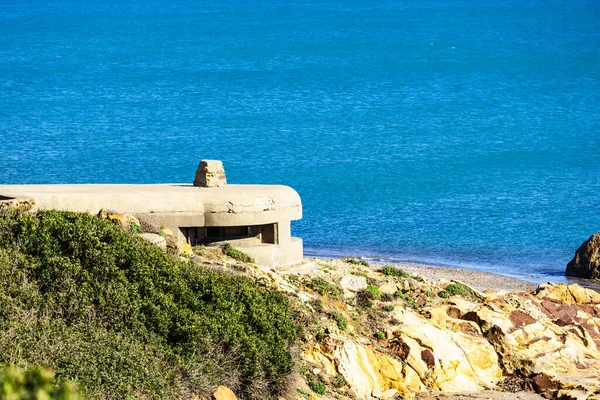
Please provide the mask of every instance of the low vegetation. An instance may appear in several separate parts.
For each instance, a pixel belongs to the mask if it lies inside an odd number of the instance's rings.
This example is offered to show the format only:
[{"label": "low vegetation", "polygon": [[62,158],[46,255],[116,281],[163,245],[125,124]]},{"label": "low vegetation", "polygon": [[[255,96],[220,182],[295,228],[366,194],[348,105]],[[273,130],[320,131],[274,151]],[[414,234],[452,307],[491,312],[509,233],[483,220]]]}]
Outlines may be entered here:
[{"label": "low vegetation", "polygon": [[421,276],[411,274],[406,272],[402,270],[389,265],[385,265],[379,272],[387,276],[398,277],[400,278],[411,279],[421,282],[424,280]]},{"label": "low vegetation", "polygon": [[83,398],[76,389],[74,384],[69,382],[63,382],[59,385],[55,385],[54,372],[48,369],[36,368],[25,370],[11,366],[0,370],[0,398],[7,400],[41,400],[45,399],[62,400],[82,400]]},{"label": "low vegetation", "polygon": [[309,380],[308,385],[312,391],[320,395],[324,395],[326,392],[326,387],[324,383],[317,381],[310,381]]},{"label": "low vegetation", "polygon": [[343,261],[350,264],[359,265],[368,267],[371,265],[365,260],[360,260],[356,258],[342,258]]},{"label": "low vegetation", "polygon": [[0,366],[16,365],[25,369],[43,365],[55,371],[58,383],[73,379],[86,397],[110,399],[137,398],[208,398],[217,385],[227,385],[243,400],[277,395],[285,389],[293,364],[290,350],[297,335],[293,311],[285,297],[280,292],[259,287],[247,278],[210,270],[196,264],[182,262],[143,240],[123,231],[109,222],[84,214],[50,211],[28,214],[10,210],[0,213]]},{"label": "low vegetation", "polygon": [[323,295],[338,296],[340,291],[333,284],[321,277],[313,279],[307,283],[307,287],[308,287],[323,296]]},{"label": "low vegetation", "polygon": [[469,289],[463,284],[456,282],[451,283],[438,293],[438,296],[444,298],[449,298],[453,296],[466,296],[470,294]]},{"label": "low vegetation", "polygon": [[342,314],[340,312],[334,311],[330,313],[330,315],[332,319],[336,321],[338,325],[338,327],[341,331],[345,331],[348,327],[348,321],[346,317]]},{"label": "low vegetation", "polygon": [[224,243],[221,247],[222,252],[226,255],[238,261],[246,263],[255,263],[255,260],[251,257],[245,253],[232,247],[230,243]]},{"label": "low vegetation", "polygon": [[370,294],[373,299],[377,299],[381,298],[381,293],[378,287],[373,285],[368,285],[365,291]]},{"label": "low vegetation", "polygon": [[413,297],[404,293],[400,291],[397,291],[394,295],[394,297],[401,299],[405,301],[412,307],[415,309],[419,309],[419,306]]}]

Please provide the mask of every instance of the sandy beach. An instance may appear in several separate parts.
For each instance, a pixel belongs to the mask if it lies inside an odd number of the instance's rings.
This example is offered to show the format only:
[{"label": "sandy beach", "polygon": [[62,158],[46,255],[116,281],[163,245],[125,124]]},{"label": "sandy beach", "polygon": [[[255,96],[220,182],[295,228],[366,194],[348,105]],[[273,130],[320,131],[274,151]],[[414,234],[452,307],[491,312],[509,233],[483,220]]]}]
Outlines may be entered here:
[{"label": "sandy beach", "polygon": [[444,280],[454,280],[462,282],[475,289],[480,291],[484,291],[488,290],[497,291],[503,290],[508,291],[526,291],[536,288],[538,285],[534,283],[524,281],[519,279],[496,274],[466,269],[429,266],[419,266],[397,265],[401,269],[409,273],[421,276],[431,281]]}]

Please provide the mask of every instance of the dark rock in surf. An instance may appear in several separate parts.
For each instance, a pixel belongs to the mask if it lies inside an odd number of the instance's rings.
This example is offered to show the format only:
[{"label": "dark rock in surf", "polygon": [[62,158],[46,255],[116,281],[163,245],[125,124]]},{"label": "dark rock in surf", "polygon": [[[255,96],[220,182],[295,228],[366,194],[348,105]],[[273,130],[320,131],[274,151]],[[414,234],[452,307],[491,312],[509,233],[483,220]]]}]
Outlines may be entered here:
[{"label": "dark rock in surf", "polygon": [[593,235],[586,241],[582,244],[576,252],[575,257],[567,264],[566,271],[566,276],[571,276],[590,279],[600,279],[600,232]]}]

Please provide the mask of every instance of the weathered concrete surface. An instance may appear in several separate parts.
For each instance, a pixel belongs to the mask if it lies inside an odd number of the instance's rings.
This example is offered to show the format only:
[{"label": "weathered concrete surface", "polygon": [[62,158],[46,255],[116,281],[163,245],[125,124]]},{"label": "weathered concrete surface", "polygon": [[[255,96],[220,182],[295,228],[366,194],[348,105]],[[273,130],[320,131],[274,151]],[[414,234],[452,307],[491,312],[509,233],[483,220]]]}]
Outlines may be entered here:
[{"label": "weathered concrete surface", "polygon": [[59,184],[57,185],[0,185],[0,196],[9,198],[30,197],[35,199],[37,206],[41,209],[53,209],[97,214],[103,208],[118,212],[135,214],[152,213],[186,213],[218,214],[220,213],[244,215],[246,222],[278,221],[273,216],[280,213],[293,220],[301,218],[302,214],[300,197],[291,187],[276,185],[231,185],[215,188],[200,188],[183,184]]},{"label": "weathered concrete surface", "polygon": [[183,184],[96,184],[68,185],[0,185],[0,202],[9,202],[26,197],[34,200],[36,208],[41,210],[50,209],[97,214],[103,208],[115,213],[132,214],[153,220],[158,224],[172,230],[179,240],[186,239],[180,228],[199,227],[247,227],[276,224],[274,243],[242,243],[236,247],[252,256],[258,263],[273,267],[283,265],[289,265],[303,261],[302,240],[291,236],[290,221],[301,219],[302,215],[301,201],[298,193],[289,187],[277,185],[234,185],[206,188]]}]

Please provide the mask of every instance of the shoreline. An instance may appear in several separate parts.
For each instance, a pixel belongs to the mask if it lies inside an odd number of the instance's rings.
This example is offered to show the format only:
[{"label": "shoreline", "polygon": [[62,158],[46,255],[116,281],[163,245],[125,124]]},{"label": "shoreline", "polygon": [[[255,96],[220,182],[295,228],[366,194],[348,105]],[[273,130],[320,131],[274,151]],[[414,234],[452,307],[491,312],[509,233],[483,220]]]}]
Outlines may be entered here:
[{"label": "shoreline", "polygon": [[571,284],[575,283],[583,287],[588,288],[600,293],[600,281],[562,276],[557,279],[552,279],[549,276],[547,280],[536,279],[530,281],[522,278],[513,276],[467,268],[459,266],[444,266],[421,263],[411,263],[399,261],[384,261],[379,257],[370,255],[368,256],[345,255],[335,256],[319,254],[311,252],[305,255],[305,259],[317,259],[332,260],[346,258],[354,258],[361,260],[368,261],[372,267],[381,267],[385,265],[391,265],[412,274],[419,275],[431,281],[444,280],[450,281],[454,280],[462,282],[475,289],[483,292],[487,290],[516,292],[533,290],[542,284],[551,282],[557,284],[564,283]]},{"label": "shoreline", "polygon": [[[467,285],[479,291],[483,292],[487,290],[498,291],[506,291],[515,292],[532,290],[540,285],[515,278],[486,272],[457,268],[420,265],[409,265],[398,263],[378,263],[370,262],[370,268],[377,269],[385,265],[390,265],[408,273],[421,276],[427,280],[432,282],[444,280],[449,281],[458,281]],[[315,260],[336,260],[336,258],[318,257],[311,256],[305,258],[306,261]]]},{"label": "shoreline", "polygon": [[391,264],[407,272],[415,275],[419,275],[431,281],[436,281],[445,280],[450,281],[454,280],[465,284],[479,291],[483,292],[487,290],[498,291],[508,291],[515,292],[532,290],[539,286],[538,284],[511,277],[491,273],[460,268],[429,266],[414,266],[398,264]]}]

